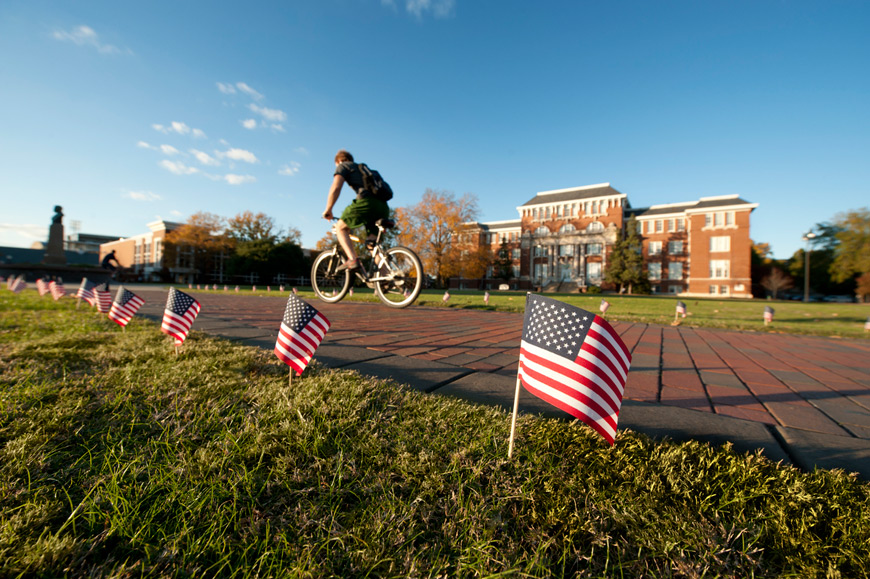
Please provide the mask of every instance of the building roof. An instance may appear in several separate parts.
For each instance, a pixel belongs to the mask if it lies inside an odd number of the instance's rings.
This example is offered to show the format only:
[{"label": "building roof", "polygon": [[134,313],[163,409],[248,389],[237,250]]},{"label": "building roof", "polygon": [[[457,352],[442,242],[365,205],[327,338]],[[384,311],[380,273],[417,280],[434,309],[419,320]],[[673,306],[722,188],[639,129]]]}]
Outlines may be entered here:
[{"label": "building roof", "polygon": [[584,199],[589,199],[601,197],[614,196],[626,197],[626,195],[611,187],[609,182],[600,184],[541,192],[537,193],[536,196],[519,207],[549,204]]},{"label": "building roof", "polygon": [[756,203],[752,203],[742,199],[737,195],[727,195],[729,196],[711,197],[703,197],[696,201],[670,204],[654,205],[647,208],[641,208],[627,209],[625,213],[640,218],[646,218],[665,215],[678,214],[707,211],[711,209],[739,208],[752,210],[759,205]]},{"label": "building roof", "polygon": [[522,221],[517,219],[518,220],[495,221],[483,223],[478,223],[481,229],[488,230],[496,230],[507,229],[520,228],[522,225]]}]

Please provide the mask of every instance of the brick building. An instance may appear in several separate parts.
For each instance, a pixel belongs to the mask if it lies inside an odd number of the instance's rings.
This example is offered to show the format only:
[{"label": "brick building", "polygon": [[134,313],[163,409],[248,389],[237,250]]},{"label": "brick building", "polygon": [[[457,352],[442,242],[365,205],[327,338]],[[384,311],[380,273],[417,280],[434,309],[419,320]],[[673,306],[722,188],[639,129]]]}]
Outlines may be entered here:
[{"label": "brick building", "polygon": [[101,244],[99,256],[101,262],[105,255],[114,250],[117,261],[135,277],[144,281],[157,281],[168,274],[171,281],[180,282],[192,281],[195,270],[190,267],[190,259],[189,252],[182,251],[174,252],[174,258],[172,263],[164,263],[165,243],[166,235],[183,224],[159,220],[147,224],[149,232]]},{"label": "brick building", "polygon": [[[563,292],[584,291],[591,285],[613,290],[603,280],[608,257],[630,217],[636,217],[642,241],[644,261],[653,292],[695,296],[751,297],[750,260],[750,213],[758,206],[735,196],[705,197],[695,201],[632,209],[627,196],[606,183],[581,187],[541,192],[517,208],[519,220],[466,223],[462,238],[490,248],[495,261],[505,266],[490,266],[485,280],[452,280],[453,287],[499,287],[503,282],[515,289],[546,288]],[[510,275],[498,275],[509,267]]]}]

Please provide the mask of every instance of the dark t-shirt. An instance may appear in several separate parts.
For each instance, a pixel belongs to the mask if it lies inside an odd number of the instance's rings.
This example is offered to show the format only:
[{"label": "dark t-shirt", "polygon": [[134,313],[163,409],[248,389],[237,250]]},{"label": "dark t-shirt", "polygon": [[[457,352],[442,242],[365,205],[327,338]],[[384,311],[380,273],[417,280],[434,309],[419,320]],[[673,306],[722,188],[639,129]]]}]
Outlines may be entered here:
[{"label": "dark t-shirt", "polygon": [[360,197],[367,197],[369,192],[364,190],[364,185],[362,175],[356,163],[352,162],[342,162],[337,166],[334,174],[342,176],[347,184],[360,196],[361,190],[366,192]]}]

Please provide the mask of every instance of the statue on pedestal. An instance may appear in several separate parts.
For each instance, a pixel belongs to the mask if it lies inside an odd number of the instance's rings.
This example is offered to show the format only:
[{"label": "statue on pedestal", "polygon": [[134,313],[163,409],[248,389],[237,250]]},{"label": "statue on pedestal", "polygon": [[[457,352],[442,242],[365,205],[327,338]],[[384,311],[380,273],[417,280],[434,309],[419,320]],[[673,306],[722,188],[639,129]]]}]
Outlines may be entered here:
[{"label": "statue on pedestal", "polygon": [[62,222],[63,215],[61,206],[58,205],[54,207],[55,214],[52,219],[52,223],[49,232],[49,237],[42,262],[45,264],[66,265],[66,257],[64,251],[64,228]]}]

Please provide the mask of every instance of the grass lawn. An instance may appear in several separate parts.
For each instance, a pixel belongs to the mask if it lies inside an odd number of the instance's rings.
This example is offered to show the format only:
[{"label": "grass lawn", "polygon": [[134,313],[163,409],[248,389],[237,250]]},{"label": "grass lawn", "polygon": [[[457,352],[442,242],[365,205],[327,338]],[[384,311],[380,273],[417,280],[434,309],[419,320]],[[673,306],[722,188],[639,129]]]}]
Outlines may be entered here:
[{"label": "grass lawn", "polygon": [[0,291],[0,576],[68,576],[509,577],[709,577],[866,577],[870,572],[870,485],[836,470],[807,473],[772,463],[758,454],[742,455],[696,443],[656,443],[637,433],[623,430],[612,448],[582,424],[522,416],[514,460],[506,460],[510,416],[499,410],[417,392],[397,384],[315,366],[288,386],[287,369],[271,352],[235,345],[194,331],[176,358],[171,342],[154,323],[135,318],[125,331],[88,307],[76,311],[73,299],[56,302],[27,290],[19,295]]},{"label": "grass lawn", "polygon": [[[672,296],[633,296],[569,294],[545,294],[598,314],[602,297],[612,304],[606,316],[609,321],[620,321],[667,325],[674,321],[676,304],[680,299],[687,305],[688,315],[679,321],[685,326],[779,333],[800,334],[848,338],[870,339],[870,333],[863,328],[870,314],[870,304],[779,301],[731,299],[727,300],[703,298],[680,298]],[[444,290],[424,290],[416,302],[416,306],[462,308],[501,311],[524,312],[525,292],[509,292],[491,291],[488,305],[484,303],[484,292],[471,290],[451,291],[449,301],[443,302]],[[372,290],[356,287],[353,297],[349,296],[344,300],[378,302]],[[764,326],[763,312],[766,304],[775,309],[774,323]],[[277,295],[277,292],[268,293],[261,287],[254,293],[249,286],[240,290],[240,295]],[[316,297],[310,288],[297,288],[301,297],[316,302]]]}]

